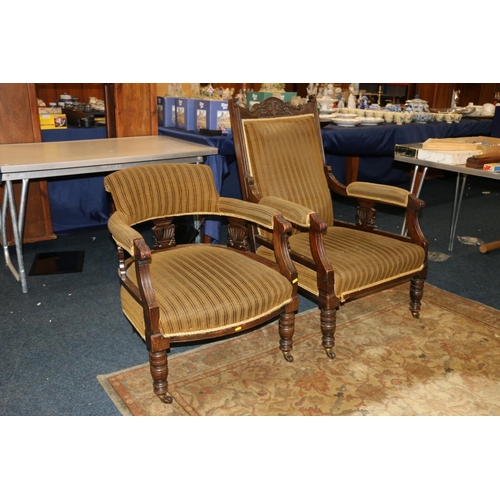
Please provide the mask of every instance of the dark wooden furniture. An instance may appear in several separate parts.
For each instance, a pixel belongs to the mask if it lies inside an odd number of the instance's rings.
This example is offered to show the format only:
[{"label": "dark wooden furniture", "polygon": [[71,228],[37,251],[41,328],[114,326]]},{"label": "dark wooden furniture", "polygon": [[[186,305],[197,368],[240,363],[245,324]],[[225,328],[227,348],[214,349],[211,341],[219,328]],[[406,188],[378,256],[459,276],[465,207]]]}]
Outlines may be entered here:
[{"label": "dark wooden furniture", "polygon": [[[259,205],[274,206],[293,224],[294,232],[290,238],[291,254],[298,271],[299,287],[304,294],[317,302],[321,312],[322,345],[331,359],[335,356],[332,350],[335,343],[336,313],[342,303],[405,282],[410,282],[410,311],[415,318],[419,316],[424,283],[427,273],[427,256],[428,244],[418,224],[418,211],[425,205],[407,190],[390,186],[356,181],[347,186],[338,182],[325,162],[317,105],[314,99],[305,105],[297,108],[272,97],[248,110],[238,107],[232,99],[229,103],[232,128],[243,198]],[[409,237],[378,230],[375,224],[375,207],[378,202],[399,207],[405,212]],[[331,192],[356,199],[358,203],[357,220],[352,223],[334,220]],[[271,257],[272,241],[264,231],[253,231],[252,247],[258,254]]]},{"label": "dark wooden furniture", "polygon": [[[219,197],[210,169],[207,165],[177,164],[173,163],[131,168],[110,174],[105,180],[106,190],[111,193],[116,210],[109,219],[109,229],[118,246],[119,270],[122,309],[125,315],[145,341],[149,355],[154,392],[164,403],[172,403],[172,398],[167,392],[167,355],[171,342],[195,341],[239,333],[279,316],[279,346],[287,361],[294,361],[291,355],[295,313],[298,307],[296,273],[288,253],[288,237],[291,227],[273,208],[261,207],[239,200]],[[203,215],[216,215],[229,217],[228,246],[201,243],[176,245],[173,217],[186,214]],[[273,231],[276,264],[248,251],[245,224],[247,220]],[[153,222],[153,249],[134,226],[145,221]]]},{"label": "dark wooden furniture", "polygon": [[465,107],[470,101],[477,105],[482,105],[486,103],[492,103],[494,99],[495,93],[499,88],[500,84],[496,83],[417,83],[415,86],[415,94],[419,95],[421,99],[428,101],[430,108],[447,108],[451,106],[453,91],[459,91],[459,95],[458,106]]},{"label": "dark wooden furniture", "polygon": [[[41,142],[41,133],[37,107],[37,99],[35,89],[35,84],[0,84],[0,144],[28,143]],[[51,218],[47,184],[47,180],[34,180],[30,183],[28,192],[26,216],[24,223],[24,235],[23,242],[27,243],[56,238],[53,232]],[[21,181],[16,181],[13,185],[18,211],[21,195]],[[7,217],[7,235],[9,244],[14,244],[11,222]],[[3,183],[0,187],[0,199],[4,199],[4,186]]]},{"label": "dark wooden furniture", "polygon": [[157,96],[156,84],[104,83],[106,111],[106,118],[107,134],[108,138],[153,135],[158,135]]},{"label": "dark wooden furniture", "polygon": [[108,138],[150,135],[157,135],[158,131],[157,108],[157,84],[151,83],[137,84],[133,83],[35,83],[37,97],[41,99],[48,105],[49,102],[57,102],[62,94],[66,93],[76,97],[83,103],[88,103],[91,96],[105,101],[105,107],[106,125]]},{"label": "dark wooden furniture", "polygon": [[88,103],[91,96],[104,101],[104,83],[35,83],[37,98],[43,100],[48,106],[50,102],[59,102],[61,94],[67,94],[77,97],[81,103]]}]

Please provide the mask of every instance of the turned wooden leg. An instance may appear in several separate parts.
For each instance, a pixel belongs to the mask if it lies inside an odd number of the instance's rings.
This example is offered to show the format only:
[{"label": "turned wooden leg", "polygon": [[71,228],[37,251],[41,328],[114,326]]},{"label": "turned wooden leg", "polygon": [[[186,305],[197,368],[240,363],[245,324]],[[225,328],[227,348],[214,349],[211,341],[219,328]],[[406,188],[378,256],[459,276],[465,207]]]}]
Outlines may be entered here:
[{"label": "turned wooden leg", "polygon": [[410,290],[410,299],[409,308],[414,318],[419,318],[420,314],[421,306],[421,300],[423,296],[424,279],[416,277],[411,279]]},{"label": "turned wooden leg", "polygon": [[295,312],[285,312],[280,314],[279,321],[279,333],[280,339],[279,346],[284,356],[285,360],[292,363],[294,359],[290,352],[293,346],[293,339],[295,320]]},{"label": "turned wooden leg", "polygon": [[337,308],[331,308],[329,309],[323,308],[320,315],[321,323],[322,341],[322,345],[325,349],[326,353],[330,359],[335,359],[336,356],[332,349],[335,345],[336,316],[337,312]]},{"label": "turned wooden leg", "polygon": [[167,375],[168,377],[168,366],[166,349],[158,352],[149,352],[150,366],[151,376],[152,374],[154,392],[163,403],[171,404],[173,400],[172,396],[167,394],[168,388]]}]

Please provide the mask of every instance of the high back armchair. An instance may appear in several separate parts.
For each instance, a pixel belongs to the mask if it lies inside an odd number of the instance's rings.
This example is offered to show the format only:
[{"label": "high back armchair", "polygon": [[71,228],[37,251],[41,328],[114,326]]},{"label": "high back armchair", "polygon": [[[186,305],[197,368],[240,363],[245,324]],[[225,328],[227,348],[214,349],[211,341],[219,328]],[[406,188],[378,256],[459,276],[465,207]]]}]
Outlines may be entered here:
[{"label": "high back armchair", "polygon": [[[172,403],[172,398],[168,393],[167,352],[173,342],[195,341],[240,333],[279,316],[279,347],[287,361],[294,360],[291,354],[295,312],[298,308],[297,275],[288,252],[288,237],[292,227],[275,209],[234,199],[222,198],[217,193],[210,168],[204,165],[166,163],[128,168],[112,173],[105,178],[105,189],[111,194],[116,210],[109,219],[108,226],[118,249],[121,305],[125,316],[145,341],[148,350],[154,392],[164,403]],[[204,216],[206,215],[228,217],[228,246],[202,243],[176,245],[175,237],[175,217],[186,215]],[[248,251],[245,220],[271,231],[275,251],[272,261]],[[150,244],[143,234],[146,221],[153,223]]]},{"label": "high back armchair", "polygon": [[[409,308],[414,317],[419,317],[424,282],[427,272],[427,254],[428,244],[419,226],[417,212],[425,205],[408,191],[397,187],[356,181],[346,186],[338,182],[325,162],[317,105],[315,99],[297,108],[272,96],[249,110],[238,106],[232,99],[229,104],[232,128],[243,198],[260,206],[271,206],[279,210],[294,226],[290,237],[291,255],[298,270],[300,292],[319,303],[322,344],[328,356],[334,359],[336,313],[342,303],[405,282],[411,282]],[[375,206],[378,202],[400,207],[406,210],[407,237],[378,230],[375,224]],[[335,220],[331,193],[358,199],[357,220],[350,223]],[[259,230],[253,232],[252,248],[259,254],[271,257],[273,245],[268,233]]]}]

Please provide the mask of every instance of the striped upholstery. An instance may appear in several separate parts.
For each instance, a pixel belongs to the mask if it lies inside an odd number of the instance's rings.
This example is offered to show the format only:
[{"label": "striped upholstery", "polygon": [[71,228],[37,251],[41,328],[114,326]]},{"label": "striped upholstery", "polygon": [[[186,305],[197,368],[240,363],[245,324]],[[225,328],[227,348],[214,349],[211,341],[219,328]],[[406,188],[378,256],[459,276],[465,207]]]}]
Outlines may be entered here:
[{"label": "striped upholstery", "polygon": [[[352,293],[405,276],[410,278],[424,268],[425,250],[418,245],[367,232],[334,226],[334,215],[330,192],[325,178],[322,146],[319,142],[315,115],[307,115],[266,118],[246,118],[241,121],[250,174],[263,197],[262,202],[273,197],[281,197],[315,211],[329,225],[324,240],[326,253],[335,273],[335,294],[343,303]],[[405,207],[408,202],[408,191],[390,186],[382,186],[354,181],[348,188],[348,195],[393,203]],[[295,261],[300,287],[318,296],[317,276],[315,272]],[[290,239],[291,249],[312,259],[308,232],[296,231]],[[257,253],[272,259],[272,252],[261,246]],[[274,206],[278,204],[269,202]]]},{"label": "striped upholstery", "polygon": [[[335,294],[343,302],[348,298],[349,294],[360,291],[375,284],[380,284],[395,278],[406,276],[411,277],[424,267],[425,250],[417,245],[367,232],[334,226],[328,228],[324,239],[326,252],[335,272]],[[318,295],[317,278],[316,273],[310,269],[295,262],[298,274],[300,287]],[[290,241],[291,247],[296,251],[312,258],[310,250],[309,237],[308,233],[302,233],[291,236]],[[258,253],[272,260],[272,252],[264,247],[260,247]]]},{"label": "striped upholstery", "polygon": [[[152,253],[149,267],[155,298],[160,310],[160,334],[168,338],[216,333],[221,330],[244,330],[247,324],[281,312],[283,307],[294,300],[294,285],[275,268],[269,267],[255,260],[255,256],[217,245],[197,244],[185,245]],[[219,197],[214,184],[211,169],[205,165],[169,163],[129,168],[110,174],[105,179],[105,189],[112,194],[116,209],[111,217],[108,225],[115,241],[133,256],[135,239],[143,238],[132,226],[143,221],[186,214],[220,214],[245,218],[272,229],[274,215],[278,214],[278,210],[238,200]],[[123,285],[121,292],[122,310],[137,331],[145,338],[146,332],[143,307]],[[131,265],[126,272],[128,278],[138,287],[136,266]]]},{"label": "striped upholstery", "polygon": [[289,117],[246,119],[242,121],[245,144],[247,149],[250,173],[263,196],[273,196],[295,202],[318,213],[328,225],[333,225],[333,208],[329,190],[325,180],[322,147],[318,142],[317,129],[314,115],[308,115]]},{"label": "striped upholstery", "polygon": [[150,165],[137,168],[130,168],[110,174],[105,179],[105,189],[113,194],[113,198],[117,211],[124,213],[128,218],[129,225],[169,215],[183,215],[191,213],[217,213],[217,204],[219,197],[213,179],[210,167],[203,165],[197,165],[194,169],[185,164],[167,163],[162,165]]},{"label": "striped upholstery", "polygon": [[[154,253],[151,260],[151,275],[157,301],[160,307],[160,330],[163,335],[175,339],[176,336],[212,332],[222,328],[233,327],[236,332],[248,321],[256,319],[275,310],[277,315],[280,309],[291,301],[292,286],[288,280],[276,271],[252,260],[244,255],[219,246],[199,244],[181,247],[163,252]],[[123,286],[121,292],[122,305],[125,315],[144,338],[145,332],[142,307],[133,299]],[[136,284],[135,267],[131,266],[126,274]]]}]

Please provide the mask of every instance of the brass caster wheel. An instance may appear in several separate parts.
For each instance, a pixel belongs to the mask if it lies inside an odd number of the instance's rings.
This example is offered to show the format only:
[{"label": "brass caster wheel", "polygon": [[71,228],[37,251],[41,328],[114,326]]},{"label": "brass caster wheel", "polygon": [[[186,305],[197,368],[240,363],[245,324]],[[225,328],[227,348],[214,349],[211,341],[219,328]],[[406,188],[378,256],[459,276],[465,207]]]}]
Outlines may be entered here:
[{"label": "brass caster wheel", "polygon": [[163,394],[165,395],[158,395],[158,397],[163,403],[168,404],[172,404],[173,400],[173,397],[167,394]]},{"label": "brass caster wheel", "polygon": [[288,352],[283,352],[284,357],[287,362],[293,362],[294,360],[293,356]]},{"label": "brass caster wheel", "polygon": [[333,352],[332,348],[325,348],[325,351],[328,357],[333,360],[334,359],[336,358],[336,354]]},{"label": "brass caster wheel", "polygon": [[416,311],[413,311],[412,314],[413,318],[414,318],[418,319],[420,316],[420,312]]}]

